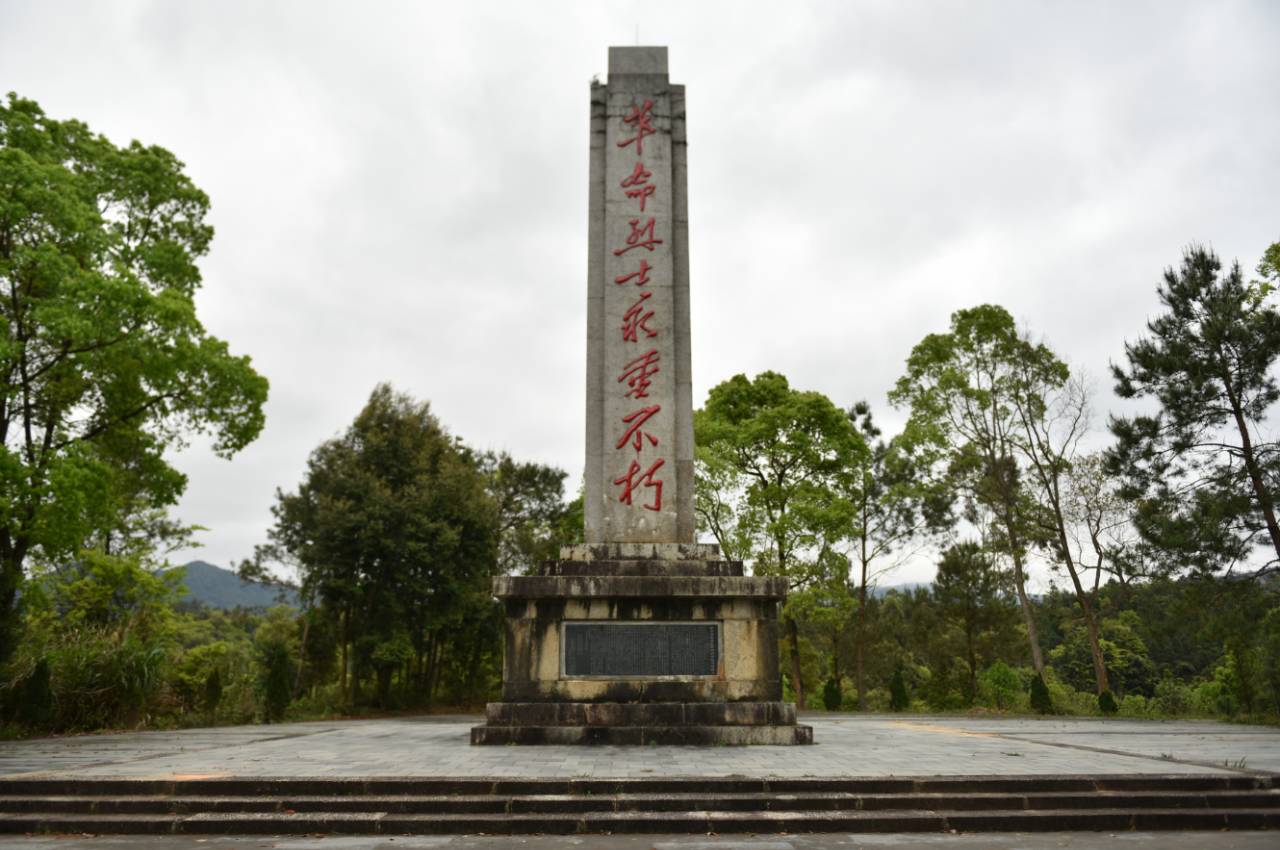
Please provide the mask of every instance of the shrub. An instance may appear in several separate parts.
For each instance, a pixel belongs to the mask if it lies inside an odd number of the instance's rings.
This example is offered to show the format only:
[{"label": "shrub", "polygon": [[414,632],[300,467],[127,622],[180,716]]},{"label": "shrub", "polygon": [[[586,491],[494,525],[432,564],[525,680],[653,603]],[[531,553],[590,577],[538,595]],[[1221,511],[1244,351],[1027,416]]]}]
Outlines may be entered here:
[{"label": "shrub", "polygon": [[1115,699],[1110,690],[1104,690],[1098,696],[1098,705],[1100,710],[1107,715],[1113,715],[1117,712],[1119,707]]},{"label": "shrub", "polygon": [[830,678],[825,682],[822,694],[823,707],[828,711],[836,711],[840,710],[842,701],[842,694],[839,686],[833,678]]},{"label": "shrub", "polygon": [[223,686],[219,669],[215,667],[209,672],[205,681],[204,692],[204,708],[211,718],[216,716],[217,709],[222,697]]},{"label": "shrub", "polygon": [[261,648],[261,660],[260,685],[262,693],[264,718],[266,722],[278,722],[283,719],[291,701],[290,660],[287,646],[282,642],[272,641]]},{"label": "shrub", "polygon": [[1030,681],[1030,703],[1032,710],[1039,714],[1054,714],[1054,704],[1046,684],[1040,675],[1036,675]]},{"label": "shrub", "polygon": [[1023,689],[1023,683],[1017,672],[1002,661],[997,661],[980,674],[978,682],[979,701],[984,705],[1004,710],[1016,707],[1021,700]]},{"label": "shrub", "polygon": [[904,711],[910,703],[910,699],[903,676],[901,666],[895,670],[890,687],[890,695],[889,706],[892,711],[897,712]]},{"label": "shrub", "polygon": [[17,704],[17,723],[32,729],[46,729],[52,727],[54,706],[50,667],[47,658],[41,658],[36,664],[31,673],[22,683]]}]

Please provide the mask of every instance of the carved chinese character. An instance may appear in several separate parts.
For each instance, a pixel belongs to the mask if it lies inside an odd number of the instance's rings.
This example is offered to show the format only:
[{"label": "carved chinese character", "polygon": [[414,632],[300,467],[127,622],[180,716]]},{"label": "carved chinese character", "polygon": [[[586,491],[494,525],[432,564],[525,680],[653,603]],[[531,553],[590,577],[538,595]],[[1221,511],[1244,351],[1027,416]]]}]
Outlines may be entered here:
[{"label": "carved chinese character", "polygon": [[652,383],[649,378],[660,371],[658,364],[660,358],[659,353],[656,349],[652,349],[629,362],[617,379],[619,383],[626,381],[630,389],[624,395],[637,399],[648,397],[647,390]]},{"label": "carved chinese character", "polygon": [[647,291],[641,293],[639,298],[624,314],[621,329],[623,342],[638,342],[638,331],[643,330],[648,338],[658,337],[658,332],[648,327],[647,321],[655,315],[652,310],[646,311],[644,302],[653,295]]},{"label": "carved chinese character", "polygon": [[630,111],[623,118],[624,124],[632,126],[636,131],[636,136],[619,140],[616,147],[624,148],[635,142],[637,155],[643,155],[643,140],[645,136],[654,134],[656,131],[651,124],[651,112],[653,104],[651,100],[645,100],[643,104],[638,106],[633,105]]},{"label": "carved chinese character", "polygon": [[651,434],[641,430],[645,422],[662,410],[660,405],[655,405],[648,407],[640,408],[623,417],[622,421],[629,426],[614,447],[621,450],[629,441],[637,454],[641,451],[645,438],[655,447],[659,444],[658,439]]},{"label": "carved chinese character", "polygon": [[620,285],[624,284],[634,278],[639,278],[634,282],[638,286],[643,286],[649,283],[648,273],[653,267],[648,264],[647,260],[641,258],[639,271],[615,277],[615,283]]},{"label": "carved chinese character", "polygon": [[626,247],[613,250],[614,256],[620,256],[635,248],[644,248],[651,252],[655,249],[655,245],[663,244],[663,240],[655,238],[654,230],[655,226],[655,217],[649,217],[645,223],[641,224],[642,219],[638,218],[629,220],[631,232],[626,241]]},{"label": "carved chinese character", "polygon": [[656,186],[648,183],[651,173],[645,169],[642,162],[637,161],[632,174],[620,181],[620,186],[626,190],[625,195],[630,198],[639,200],[639,210],[643,213],[646,209],[646,199],[656,193]]},{"label": "carved chinese character", "polygon": [[646,509],[658,512],[661,508],[661,499],[663,482],[659,480],[654,480],[653,476],[665,463],[664,459],[659,458],[644,472],[637,479],[637,475],[642,468],[638,462],[633,459],[627,472],[615,479],[613,483],[623,487],[623,491],[619,497],[619,501],[631,506],[633,492],[641,483],[646,487],[654,489],[654,503],[642,506]]}]

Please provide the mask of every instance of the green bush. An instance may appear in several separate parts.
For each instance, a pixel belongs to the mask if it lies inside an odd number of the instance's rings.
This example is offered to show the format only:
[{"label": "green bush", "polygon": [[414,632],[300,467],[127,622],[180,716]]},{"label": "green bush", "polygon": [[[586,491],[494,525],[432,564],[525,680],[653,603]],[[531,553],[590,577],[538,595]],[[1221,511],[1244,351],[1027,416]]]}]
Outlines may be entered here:
[{"label": "green bush", "polygon": [[899,712],[906,710],[911,701],[908,694],[901,667],[895,670],[890,687],[890,695],[889,706],[892,711]]},{"label": "green bush", "polygon": [[54,702],[51,680],[50,666],[46,658],[40,658],[31,673],[21,684],[17,706],[17,714],[16,719],[19,724],[34,730],[51,728],[53,722]]},{"label": "green bush", "polygon": [[1113,715],[1117,713],[1119,707],[1115,699],[1110,690],[1104,690],[1098,696],[1098,706],[1102,713],[1106,715]]},{"label": "green bush", "polygon": [[204,694],[204,709],[211,718],[216,717],[217,708],[222,698],[223,686],[219,669],[215,666],[208,674],[205,681]]},{"label": "green bush", "polygon": [[978,700],[981,705],[1004,710],[1016,709],[1022,701],[1024,686],[1021,678],[1015,670],[1001,661],[997,661],[980,674],[978,681]]},{"label": "green bush", "polygon": [[841,689],[834,679],[830,678],[825,682],[822,694],[823,706],[827,711],[836,711],[840,710],[842,701]]},{"label": "green bush", "polygon": [[282,642],[272,641],[261,648],[261,685],[264,718],[267,723],[283,721],[291,700],[291,663],[287,646]]},{"label": "green bush", "polygon": [[1055,714],[1054,704],[1048,688],[1044,680],[1039,674],[1031,678],[1029,697],[1031,709],[1038,714]]}]

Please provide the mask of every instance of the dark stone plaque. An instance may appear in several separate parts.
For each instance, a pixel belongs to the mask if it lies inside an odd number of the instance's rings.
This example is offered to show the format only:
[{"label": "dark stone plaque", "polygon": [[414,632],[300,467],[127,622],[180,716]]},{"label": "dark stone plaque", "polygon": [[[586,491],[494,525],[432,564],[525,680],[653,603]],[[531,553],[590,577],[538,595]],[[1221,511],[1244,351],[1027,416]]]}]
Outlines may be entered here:
[{"label": "dark stone plaque", "polygon": [[666,676],[713,676],[717,674],[719,658],[719,623],[571,623],[564,623],[564,675],[571,677],[608,676],[637,677]]}]

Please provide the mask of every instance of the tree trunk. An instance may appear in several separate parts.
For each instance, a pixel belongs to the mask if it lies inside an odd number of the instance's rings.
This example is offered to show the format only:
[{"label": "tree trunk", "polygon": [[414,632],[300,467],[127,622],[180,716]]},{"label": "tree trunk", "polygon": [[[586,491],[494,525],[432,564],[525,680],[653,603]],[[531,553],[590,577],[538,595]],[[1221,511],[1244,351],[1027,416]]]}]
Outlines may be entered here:
[{"label": "tree trunk", "polygon": [[1019,550],[1018,539],[1011,517],[1006,512],[1006,528],[1010,543],[1010,551],[1013,563],[1015,588],[1024,625],[1027,629],[1034,671],[1043,678],[1044,664],[1033,614],[1024,586],[1025,578],[1021,554]]},{"label": "tree trunk", "polygon": [[792,681],[797,707],[802,709],[806,706],[805,699],[805,690],[802,675],[799,648],[798,626],[794,617],[787,616],[787,626],[792,666]]},{"label": "tree trunk", "polygon": [[1240,436],[1244,462],[1249,475],[1255,495],[1259,503],[1276,555],[1280,559],[1280,525],[1277,521],[1272,497],[1263,479],[1240,403],[1228,376],[1224,376],[1224,383]]},{"label": "tree trunk", "polygon": [[839,662],[839,653],[840,631],[838,627],[833,627],[832,632],[832,677],[838,689],[840,689],[842,684],[842,677]]},{"label": "tree trunk", "polygon": [[1078,604],[1085,622],[1095,674],[1095,684],[1099,695],[1109,689],[1109,679],[1100,645],[1099,629],[1096,616],[1091,603],[1089,592],[1084,588],[1071,552],[1062,514],[1057,498],[1050,492],[1050,506],[1054,513],[1062,559],[1071,579]]},{"label": "tree trunk", "polygon": [[868,564],[866,522],[867,499],[864,494],[862,523],[863,531],[861,537],[859,599],[855,636],[856,651],[855,651],[857,706],[859,711],[866,710],[866,695],[864,665],[864,651],[866,636]]},{"label": "tree trunk", "polygon": [[300,641],[298,665],[292,690],[290,696],[291,700],[296,700],[300,690],[305,660],[306,649],[310,623],[310,618],[306,616],[304,611],[304,616],[303,629]]},{"label": "tree trunk", "polygon": [[967,659],[969,671],[969,702],[971,706],[976,698],[976,665],[977,665],[975,644],[974,627],[971,616],[965,626]]},{"label": "tree trunk", "polygon": [[344,708],[351,707],[350,691],[348,685],[348,631],[349,609],[344,609],[340,618],[340,634],[341,656],[340,681],[340,693]]},{"label": "tree trunk", "polygon": [[1096,687],[1099,695],[1110,690],[1108,673],[1105,664],[1105,660],[1100,645],[1100,637],[1097,619],[1087,595],[1081,594],[1079,600],[1084,616],[1095,672]]}]

